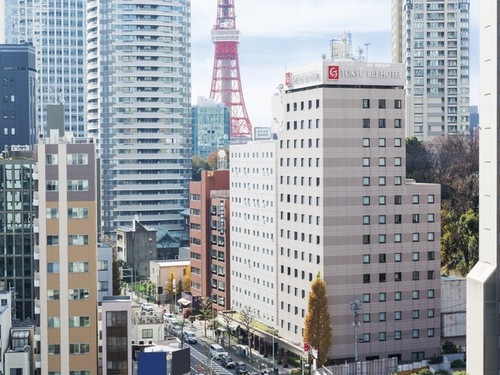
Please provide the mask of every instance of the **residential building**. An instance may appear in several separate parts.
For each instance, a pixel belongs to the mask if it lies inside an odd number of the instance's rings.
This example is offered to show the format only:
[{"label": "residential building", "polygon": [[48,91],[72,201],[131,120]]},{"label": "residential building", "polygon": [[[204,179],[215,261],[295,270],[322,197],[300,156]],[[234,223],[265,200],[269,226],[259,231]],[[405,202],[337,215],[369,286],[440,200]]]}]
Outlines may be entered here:
[{"label": "residential building", "polygon": [[192,107],[192,155],[198,155],[206,160],[212,152],[229,147],[230,129],[230,115],[229,110],[224,104],[215,102],[212,98],[198,97],[197,104]]},{"label": "residential building", "polygon": [[470,102],[469,79],[470,64],[469,59],[469,0],[392,0],[392,24],[393,62],[406,64],[406,136],[413,136],[422,141],[427,141],[439,136],[451,134],[469,134],[470,118],[469,106]]},{"label": "residential building", "polygon": [[51,137],[41,139],[37,147],[38,189],[39,196],[38,217],[34,225],[39,251],[38,271],[35,280],[37,302],[36,307],[37,319],[40,329],[38,348],[40,354],[41,374],[46,375],[56,373],[69,374],[75,371],[91,374],[97,374],[98,353],[97,336],[98,277],[97,272],[97,205],[98,195],[95,145],[90,143],[77,143],[68,135],[60,138],[57,131],[51,130]]},{"label": "residential building", "polygon": [[84,74],[86,42],[85,34],[86,0],[67,1],[55,0],[38,1],[34,0],[5,0],[5,32],[6,42],[10,44],[32,43],[36,51],[36,67],[38,78],[38,96],[37,100],[38,112],[38,133],[47,136],[47,105],[64,103],[64,116],[65,130],[70,131],[78,137],[84,137],[86,133],[84,102]]},{"label": "residential building", "polygon": [[149,5],[140,0],[89,0],[87,4],[87,79],[86,83],[88,127],[89,137],[95,140],[101,160],[103,234],[116,235],[117,228],[127,225],[137,214],[141,223],[150,227],[165,225],[172,229],[184,229],[184,219],[180,212],[188,207],[189,182],[191,178],[190,81],[190,0],[154,1]]},{"label": "residential building", "polygon": [[277,201],[277,228],[278,244],[277,267],[278,309],[277,324],[280,336],[299,345],[303,339],[308,297],[312,281],[319,275],[326,283],[333,328],[329,357],[337,362],[353,361],[355,350],[355,314],[350,304],[358,300],[360,306],[357,345],[358,361],[392,357],[402,360],[417,360],[440,355],[440,187],[436,184],[419,184],[412,180],[406,180],[404,106],[404,66],[399,64],[356,62],[343,60],[325,61],[286,70],[282,94],[283,122],[278,134]]},{"label": "residential building", "polygon": [[230,214],[231,222],[231,243],[230,247],[231,255],[231,306],[236,310],[255,309],[256,319],[266,325],[277,328],[278,316],[278,299],[279,287],[278,283],[277,218],[277,149],[278,141],[267,140],[251,142],[244,144],[233,144],[230,148],[230,158],[231,162],[230,171],[231,210]]},{"label": "residential building", "polygon": [[27,149],[23,151],[12,151],[18,148],[10,147],[5,154],[5,159],[0,158],[0,281],[5,282],[6,288],[11,288],[15,292],[12,304],[14,321],[34,318],[34,259],[39,258],[39,249],[35,244],[34,219],[37,206],[39,202],[38,194],[35,190],[34,180],[35,170],[33,153]]},{"label": "residential building", "polygon": [[22,145],[28,145],[32,151],[37,139],[37,99],[37,91],[35,57],[35,50],[33,46],[29,44],[22,45],[0,45],[0,80],[1,84],[0,89],[2,96],[0,103],[0,112],[3,117],[2,124],[0,130],[1,138],[0,149],[5,150],[7,146]]},{"label": "residential building", "polygon": [[217,170],[215,171],[202,171],[201,181],[194,181],[190,183],[190,210],[191,292],[194,297],[212,298],[214,310],[227,310],[231,308],[229,283],[230,273],[230,256],[229,251],[230,229],[229,175],[229,170]]},{"label": "residential building", "polygon": [[491,375],[500,373],[500,349],[498,344],[500,337],[499,303],[500,283],[499,267],[500,263],[498,224],[499,207],[498,206],[499,192],[497,180],[499,175],[498,164],[500,160],[499,145],[498,120],[500,111],[499,86],[498,46],[500,30],[499,21],[500,1],[482,1],[480,9],[480,38],[480,100],[481,116],[479,174],[479,260],[467,277],[467,373],[471,375]]},{"label": "residential building", "polygon": [[102,362],[101,370],[103,375],[111,374],[120,375],[132,375],[132,345],[131,344],[133,336],[132,332],[133,328],[132,319],[133,315],[132,308],[132,302],[129,296],[111,296],[103,298],[101,309],[101,332]]},{"label": "residential building", "polygon": [[97,258],[98,292],[98,303],[101,303],[105,297],[113,296],[113,249],[109,246],[102,244],[98,244],[97,254],[98,260]]}]

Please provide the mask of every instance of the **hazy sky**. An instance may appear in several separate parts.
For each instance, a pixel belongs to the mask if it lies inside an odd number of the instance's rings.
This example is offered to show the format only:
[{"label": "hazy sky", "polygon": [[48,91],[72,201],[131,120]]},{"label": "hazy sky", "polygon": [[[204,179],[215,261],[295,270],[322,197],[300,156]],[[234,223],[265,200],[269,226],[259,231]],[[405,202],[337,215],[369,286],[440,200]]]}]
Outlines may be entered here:
[{"label": "hazy sky", "polygon": [[[246,105],[253,126],[269,125],[271,119],[270,98],[276,92],[276,88],[282,81],[285,68],[320,61],[322,54],[329,53],[329,41],[336,38],[345,31],[352,32],[353,52],[367,43],[371,43],[368,49],[368,60],[374,62],[391,62],[391,0],[235,0],[236,16],[236,24],[242,35],[239,51],[240,72]],[[193,105],[198,96],[209,96],[213,65],[214,53],[210,32],[216,20],[217,0],[192,0],[192,87]],[[471,0],[471,104],[478,104],[478,0]]]}]

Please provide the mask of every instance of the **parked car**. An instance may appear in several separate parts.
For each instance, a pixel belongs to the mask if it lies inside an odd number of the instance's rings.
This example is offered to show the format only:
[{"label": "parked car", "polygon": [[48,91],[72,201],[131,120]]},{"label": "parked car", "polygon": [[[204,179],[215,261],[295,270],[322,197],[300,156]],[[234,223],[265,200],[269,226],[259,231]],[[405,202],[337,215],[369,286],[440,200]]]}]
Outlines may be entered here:
[{"label": "parked car", "polygon": [[247,375],[248,373],[248,369],[247,371],[246,364],[243,362],[239,361],[235,363],[235,371],[236,375]]},{"label": "parked car", "polygon": [[226,355],[222,357],[221,361],[221,365],[226,368],[233,368],[235,367],[235,363],[233,359],[230,356]]},{"label": "parked car", "polygon": [[153,312],[154,310],[154,305],[150,303],[142,303],[141,306],[141,310],[148,312]]},{"label": "parked car", "polygon": [[183,335],[183,340],[188,343],[195,344],[197,343],[197,337],[196,337],[195,333],[189,331],[185,331]]}]

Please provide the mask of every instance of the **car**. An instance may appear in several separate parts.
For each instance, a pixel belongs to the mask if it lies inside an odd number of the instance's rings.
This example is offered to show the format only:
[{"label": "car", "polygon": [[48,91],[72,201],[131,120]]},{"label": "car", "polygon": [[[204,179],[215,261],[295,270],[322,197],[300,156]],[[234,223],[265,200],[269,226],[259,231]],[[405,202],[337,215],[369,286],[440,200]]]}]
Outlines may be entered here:
[{"label": "car", "polygon": [[247,375],[248,373],[248,371],[245,363],[240,361],[236,362],[235,363],[235,371],[236,375]]},{"label": "car", "polygon": [[261,370],[261,375],[273,375],[275,373],[274,369],[270,368],[266,368],[266,369]]},{"label": "car", "polygon": [[197,339],[196,335],[193,332],[187,331],[183,333],[183,340],[188,343],[192,344],[196,344],[197,343]]},{"label": "car", "polygon": [[171,313],[164,313],[163,316],[164,321],[166,321],[170,318],[174,318],[174,315]]},{"label": "car", "polygon": [[150,303],[142,303],[141,306],[141,310],[148,312],[153,312],[154,310],[154,305]]},{"label": "car", "polygon": [[224,349],[223,347],[217,344],[212,344],[210,345],[210,349],[211,357],[212,357],[217,360],[223,359],[222,358],[223,356],[227,356],[228,354]]},{"label": "car", "polygon": [[235,367],[235,363],[234,361],[230,356],[226,355],[221,358],[221,365],[226,368],[233,368]]}]

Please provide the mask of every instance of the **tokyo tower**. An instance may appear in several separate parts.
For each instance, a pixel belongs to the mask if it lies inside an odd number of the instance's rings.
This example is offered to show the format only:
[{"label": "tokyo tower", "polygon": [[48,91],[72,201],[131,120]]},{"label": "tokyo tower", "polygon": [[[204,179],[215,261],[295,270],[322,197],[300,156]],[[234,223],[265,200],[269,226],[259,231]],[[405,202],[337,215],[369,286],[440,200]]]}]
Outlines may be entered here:
[{"label": "tokyo tower", "polygon": [[210,97],[215,100],[223,103],[229,108],[231,117],[231,139],[234,140],[245,138],[251,138],[252,134],[252,128],[245,105],[241,83],[238,56],[238,46],[240,39],[240,31],[236,29],[234,0],[218,0],[217,20],[212,30],[212,40],[215,46],[215,54],[212,78]]}]

